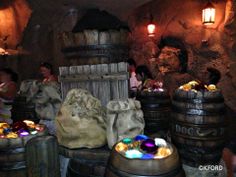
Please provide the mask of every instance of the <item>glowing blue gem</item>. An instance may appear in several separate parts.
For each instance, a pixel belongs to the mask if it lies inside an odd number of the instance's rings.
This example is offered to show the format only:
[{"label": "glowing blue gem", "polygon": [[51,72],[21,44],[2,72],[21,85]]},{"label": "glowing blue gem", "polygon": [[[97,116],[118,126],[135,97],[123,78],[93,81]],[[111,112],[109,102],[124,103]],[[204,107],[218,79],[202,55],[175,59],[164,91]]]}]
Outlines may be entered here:
[{"label": "glowing blue gem", "polygon": [[145,135],[138,135],[135,137],[135,141],[140,141],[148,139],[149,138]]},{"label": "glowing blue gem", "polygon": [[9,128],[4,128],[3,133],[6,134],[10,133],[12,130]]},{"label": "glowing blue gem", "polygon": [[154,157],[154,155],[152,154],[143,154],[142,158],[140,159],[153,159]]}]

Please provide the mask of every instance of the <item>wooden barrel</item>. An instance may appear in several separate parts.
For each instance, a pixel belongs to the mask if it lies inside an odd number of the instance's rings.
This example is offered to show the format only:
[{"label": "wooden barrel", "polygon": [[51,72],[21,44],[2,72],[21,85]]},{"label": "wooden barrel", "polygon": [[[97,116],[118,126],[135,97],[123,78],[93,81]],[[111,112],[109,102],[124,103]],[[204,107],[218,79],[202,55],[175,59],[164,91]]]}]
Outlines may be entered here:
[{"label": "wooden barrel", "polygon": [[121,34],[123,39],[128,37],[128,30],[125,34],[124,32],[119,30],[113,31],[109,31],[99,32],[99,31],[95,29],[93,30],[84,30],[83,32],[75,33],[78,38],[78,40],[81,40],[80,43],[78,41],[76,45],[68,47],[62,49],[62,51],[67,59],[75,65],[89,65],[102,64],[117,63],[125,61],[128,57],[129,53],[129,49],[127,44],[120,40],[119,41]]},{"label": "wooden barrel", "polygon": [[68,166],[67,173],[67,177],[103,177],[105,172],[105,168],[109,157],[110,151],[107,147],[98,148],[90,149],[85,148],[75,149],[70,149],[60,146],[59,150],[61,155],[71,159],[70,160]]},{"label": "wooden barrel", "polygon": [[172,149],[173,149],[172,154],[168,156],[161,159],[144,159],[146,160],[138,159],[129,159],[120,154],[115,150],[114,145],[107,165],[105,176],[106,177],[185,177],[185,174],[182,168],[177,150],[173,145],[171,145]]},{"label": "wooden barrel", "polygon": [[26,155],[27,173],[27,177],[60,177],[59,159],[58,146],[57,140],[56,137],[47,135],[49,136],[44,136],[36,137],[30,140],[26,145]]},{"label": "wooden barrel", "polygon": [[25,120],[31,120],[37,123],[39,122],[39,118],[38,118],[36,113],[35,110],[35,104],[30,102],[27,102],[26,97],[22,96],[17,96],[14,100],[12,107],[11,114],[12,112],[12,118],[14,122]]},{"label": "wooden barrel", "polygon": [[11,177],[15,176],[20,177],[25,177],[26,175],[26,169],[25,171],[26,166],[25,162],[24,153],[25,150],[24,147],[14,147],[16,148],[2,149],[0,151],[0,176],[3,177]]},{"label": "wooden barrel", "polygon": [[202,165],[217,164],[220,160],[222,155],[222,151],[225,144],[226,138],[226,120],[224,115],[225,109],[224,100],[222,95],[220,91],[215,91],[197,92],[189,91],[187,92],[179,89],[175,91],[173,96],[172,107],[172,124],[171,133],[172,139],[174,143],[177,147],[179,151],[181,157],[184,163],[190,166],[197,166]]},{"label": "wooden barrel", "polygon": [[141,109],[143,110],[145,122],[145,134],[149,135],[161,131],[167,131],[169,124],[170,111],[171,101],[169,96],[167,92],[166,91],[162,92],[150,92],[144,91],[137,94],[137,100],[139,100],[141,104]]},{"label": "wooden barrel", "polygon": [[0,177],[26,177],[26,170],[25,151],[25,146],[27,142],[31,139],[35,137],[40,136],[47,134],[47,129],[43,130],[45,131],[39,132],[35,135],[31,135],[23,137],[15,138],[0,138]]},{"label": "wooden barrel", "polygon": [[[70,35],[64,33],[63,40],[66,45],[62,48],[63,55],[68,59],[70,64],[77,65],[93,65],[100,64],[117,63],[125,61],[129,56],[128,41],[129,31],[129,27],[119,19],[113,15],[105,11],[101,11],[97,9],[90,9],[84,14],[76,24],[73,29]],[[74,46],[70,45],[74,42]],[[70,37],[72,35],[74,39]]]}]

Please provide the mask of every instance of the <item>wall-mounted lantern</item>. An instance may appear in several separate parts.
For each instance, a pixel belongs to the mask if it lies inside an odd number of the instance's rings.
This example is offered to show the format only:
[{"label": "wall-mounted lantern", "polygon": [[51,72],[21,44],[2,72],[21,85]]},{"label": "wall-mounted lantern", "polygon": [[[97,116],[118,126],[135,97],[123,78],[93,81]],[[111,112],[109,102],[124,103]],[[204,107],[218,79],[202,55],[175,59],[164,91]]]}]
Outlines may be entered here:
[{"label": "wall-mounted lantern", "polygon": [[151,13],[150,16],[150,20],[147,26],[148,36],[150,37],[154,37],[155,36],[156,26],[153,22],[153,17]]},{"label": "wall-mounted lantern", "polygon": [[215,20],[215,8],[211,2],[208,2],[202,11],[202,23],[205,25],[210,25],[214,24]]}]

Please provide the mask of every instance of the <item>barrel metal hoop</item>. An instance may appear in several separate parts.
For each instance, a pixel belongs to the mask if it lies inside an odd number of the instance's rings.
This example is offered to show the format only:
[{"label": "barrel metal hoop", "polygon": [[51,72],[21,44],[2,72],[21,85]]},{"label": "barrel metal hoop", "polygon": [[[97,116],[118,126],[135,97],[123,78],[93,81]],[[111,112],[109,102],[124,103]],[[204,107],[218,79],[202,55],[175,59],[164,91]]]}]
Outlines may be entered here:
[{"label": "barrel metal hoop", "polygon": [[165,109],[169,108],[170,104],[166,103],[155,103],[145,104],[141,103],[142,107],[140,108],[145,109],[158,109],[156,108],[161,109],[165,108]]},{"label": "barrel metal hoop", "polygon": [[22,162],[18,162],[6,163],[0,165],[0,170],[5,171],[9,171],[22,169],[26,168],[26,162],[24,161],[20,161]]},{"label": "barrel metal hoop", "polygon": [[172,105],[172,110],[178,113],[186,114],[191,115],[200,115],[204,116],[209,115],[223,115],[225,113],[225,109],[224,108],[216,110],[216,109],[211,111],[207,111],[203,109],[183,109],[179,108],[176,106]]},{"label": "barrel metal hoop", "polygon": [[220,103],[224,102],[224,98],[220,97],[212,98],[203,98],[199,99],[195,98],[188,98],[180,97],[175,95],[174,97],[173,95],[173,100],[187,103],[197,103],[195,104],[200,103]]},{"label": "barrel metal hoop", "polygon": [[[226,138],[226,135],[224,135],[216,137],[217,136],[213,137],[208,137],[200,136],[196,137],[198,136],[193,136],[189,137],[191,136],[187,134],[183,134],[175,132],[175,136],[178,137],[183,138],[185,140],[192,140],[204,142],[211,141],[222,141],[222,139]],[[171,137],[174,138],[174,136]]]},{"label": "barrel metal hoop", "polygon": [[[108,57],[115,56],[113,57],[121,56],[128,56],[128,53],[129,49],[127,45],[111,44],[100,44],[96,45],[88,45],[82,46],[70,47],[62,49],[62,51],[65,55],[67,58],[82,57],[82,58],[87,57]],[[117,57],[119,58],[121,57]]]},{"label": "barrel metal hoop", "polygon": [[9,149],[0,149],[0,155],[3,154],[1,155],[12,154],[21,153],[25,152],[25,148],[23,147],[21,148],[17,148],[13,149],[7,148]]},{"label": "barrel metal hoop", "polygon": [[107,167],[108,169],[116,175],[120,177],[159,177],[163,176],[167,177],[171,177],[175,176],[181,172],[182,168],[180,165],[175,169],[170,172],[162,174],[156,175],[146,175],[148,176],[144,175],[132,174],[122,171],[118,171],[112,164],[109,164]]},{"label": "barrel metal hoop", "polygon": [[170,96],[166,93],[168,92],[154,92],[142,91],[140,92],[141,91],[137,92],[137,98],[143,99],[147,99],[147,98],[152,100],[154,99],[158,99],[162,98],[160,99],[165,99],[169,100],[170,98]]},{"label": "barrel metal hoop", "polygon": [[199,124],[188,122],[184,122],[176,120],[172,120],[172,125],[176,125],[176,124],[185,126],[189,127],[200,128],[226,128],[227,126],[226,122],[213,123],[207,124]]}]

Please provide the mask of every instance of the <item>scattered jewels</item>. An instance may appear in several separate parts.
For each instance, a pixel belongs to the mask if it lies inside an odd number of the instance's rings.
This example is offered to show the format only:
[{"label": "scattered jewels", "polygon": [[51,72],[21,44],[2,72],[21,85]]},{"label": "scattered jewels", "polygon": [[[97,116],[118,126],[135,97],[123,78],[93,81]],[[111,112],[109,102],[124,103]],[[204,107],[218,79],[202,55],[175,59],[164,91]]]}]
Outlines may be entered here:
[{"label": "scattered jewels", "polygon": [[171,146],[164,139],[160,138],[151,139],[145,135],[137,135],[136,137],[132,138],[126,138],[121,141],[115,145],[115,150],[122,155],[127,158],[132,159],[141,159],[145,160],[156,159],[160,159],[168,156],[171,155],[171,154],[173,150]]},{"label": "scattered jewels", "polygon": [[0,138],[15,138],[22,137],[30,135],[34,135],[38,133],[39,132],[44,130],[44,126],[39,124],[35,124],[33,121],[27,120],[23,120],[25,121],[20,121],[16,122],[11,125],[10,125],[6,123],[0,123]]},{"label": "scattered jewels", "polygon": [[213,84],[207,85],[200,82],[195,81],[191,81],[179,87],[179,89],[186,91],[190,91],[190,90],[195,92],[200,91],[216,91],[217,89],[215,85]]},{"label": "scattered jewels", "polygon": [[162,92],[164,91],[163,87],[163,83],[155,80],[148,79],[144,82],[142,90],[144,91],[153,92]]}]

